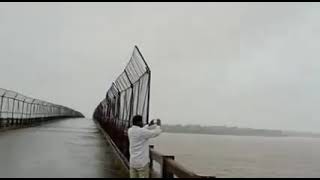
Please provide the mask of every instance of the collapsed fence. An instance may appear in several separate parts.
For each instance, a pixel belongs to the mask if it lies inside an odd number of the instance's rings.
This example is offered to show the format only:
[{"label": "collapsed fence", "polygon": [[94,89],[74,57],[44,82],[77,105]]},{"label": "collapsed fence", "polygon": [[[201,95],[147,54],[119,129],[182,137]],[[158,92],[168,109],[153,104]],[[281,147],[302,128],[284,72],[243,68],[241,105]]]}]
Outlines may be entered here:
[{"label": "collapsed fence", "polygon": [[73,117],[83,117],[83,115],[79,112],[64,106],[58,105],[41,100],[33,98],[31,98],[16,92],[0,88],[0,128],[8,127],[12,126],[27,125],[53,119]]},{"label": "collapsed fence", "polygon": [[134,115],[142,115],[144,124],[147,124],[149,120],[149,111],[150,89],[151,72],[149,67],[143,57],[137,46],[135,46],[131,57],[123,72],[118,77],[112,84],[106,94],[106,96],[96,108],[93,115],[93,118],[98,121],[101,126],[108,134],[117,147],[128,162],[129,156],[129,143],[127,134],[127,130],[132,124],[131,120]]}]

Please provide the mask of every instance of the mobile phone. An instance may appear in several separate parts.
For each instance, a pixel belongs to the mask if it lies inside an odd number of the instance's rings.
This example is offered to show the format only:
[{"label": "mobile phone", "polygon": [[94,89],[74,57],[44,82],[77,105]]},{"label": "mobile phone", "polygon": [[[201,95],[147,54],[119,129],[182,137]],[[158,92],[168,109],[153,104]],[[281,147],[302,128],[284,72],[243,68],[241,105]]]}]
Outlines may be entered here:
[{"label": "mobile phone", "polygon": [[161,120],[159,119],[155,119],[155,122],[153,122],[159,126],[161,126]]},{"label": "mobile phone", "polygon": [[155,119],[151,120],[151,121],[149,125],[151,126],[155,124],[159,126],[161,126],[161,120],[159,119]]}]

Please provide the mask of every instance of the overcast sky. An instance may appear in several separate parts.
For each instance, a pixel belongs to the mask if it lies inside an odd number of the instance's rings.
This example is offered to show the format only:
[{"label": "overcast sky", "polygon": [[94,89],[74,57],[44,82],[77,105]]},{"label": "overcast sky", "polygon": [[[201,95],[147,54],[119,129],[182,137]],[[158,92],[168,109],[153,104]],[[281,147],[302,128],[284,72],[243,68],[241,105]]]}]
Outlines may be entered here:
[{"label": "overcast sky", "polygon": [[161,118],[164,124],[188,124],[221,125],[258,128],[300,130],[320,132],[320,60],[320,3],[314,3],[0,3],[0,87],[17,91],[33,97],[68,106],[83,113],[90,118],[95,107],[101,101],[112,82],[122,71],[132,52],[134,45],[138,45],[149,65],[152,71],[151,102],[151,118]]}]

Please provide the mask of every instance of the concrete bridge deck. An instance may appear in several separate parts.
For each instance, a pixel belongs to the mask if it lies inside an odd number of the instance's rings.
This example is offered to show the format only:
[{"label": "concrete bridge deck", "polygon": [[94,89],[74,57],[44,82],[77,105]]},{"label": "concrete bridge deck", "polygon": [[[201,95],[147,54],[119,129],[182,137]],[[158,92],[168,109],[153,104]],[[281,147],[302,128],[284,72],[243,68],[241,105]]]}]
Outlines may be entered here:
[{"label": "concrete bridge deck", "polygon": [[108,144],[97,128],[92,120],[83,118],[77,118],[73,119],[67,119],[48,122],[42,125],[34,127],[6,131],[0,133],[0,178],[6,177],[47,178],[63,178],[61,177],[71,178],[82,177],[87,178],[91,177],[96,178],[111,177],[125,177],[119,168],[115,164],[117,158]]}]

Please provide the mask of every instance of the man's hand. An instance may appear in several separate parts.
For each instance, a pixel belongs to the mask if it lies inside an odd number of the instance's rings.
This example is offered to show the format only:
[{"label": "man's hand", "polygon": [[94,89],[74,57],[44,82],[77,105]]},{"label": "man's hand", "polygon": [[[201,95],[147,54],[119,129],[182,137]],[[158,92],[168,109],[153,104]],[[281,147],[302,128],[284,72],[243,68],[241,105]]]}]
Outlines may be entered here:
[{"label": "man's hand", "polygon": [[154,129],[158,126],[155,124],[151,125],[150,123],[150,125],[148,124],[143,127],[150,130],[152,130]]},{"label": "man's hand", "polygon": [[156,128],[158,126],[155,124],[151,125],[147,128],[151,130]]},{"label": "man's hand", "polygon": [[161,120],[159,119],[154,119],[152,120],[151,121],[149,125],[151,125],[149,126],[156,125],[161,126]]}]

